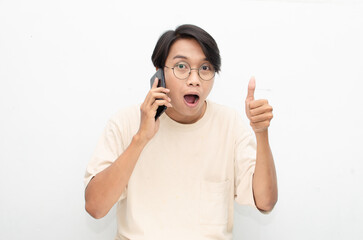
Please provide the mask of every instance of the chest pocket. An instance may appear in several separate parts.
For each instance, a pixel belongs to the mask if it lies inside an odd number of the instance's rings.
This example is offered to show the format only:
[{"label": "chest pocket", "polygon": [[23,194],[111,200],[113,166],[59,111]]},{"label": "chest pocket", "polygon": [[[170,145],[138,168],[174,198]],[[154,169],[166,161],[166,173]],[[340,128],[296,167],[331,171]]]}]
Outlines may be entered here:
[{"label": "chest pocket", "polygon": [[222,225],[227,224],[228,220],[228,196],[230,184],[230,180],[219,182],[214,182],[202,180],[201,184],[199,204],[199,224],[205,224]]}]

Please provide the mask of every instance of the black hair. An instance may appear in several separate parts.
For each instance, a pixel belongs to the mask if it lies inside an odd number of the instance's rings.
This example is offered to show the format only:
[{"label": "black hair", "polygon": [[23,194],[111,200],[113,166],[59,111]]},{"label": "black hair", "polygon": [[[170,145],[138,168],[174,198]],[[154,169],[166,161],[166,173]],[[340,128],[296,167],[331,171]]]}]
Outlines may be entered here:
[{"label": "black hair", "polygon": [[221,59],[218,47],[216,42],[211,35],[201,28],[197,26],[189,24],[185,24],[176,28],[175,31],[171,30],[167,31],[161,35],[155,47],[151,58],[153,63],[155,67],[162,68],[165,66],[165,62],[169,53],[170,48],[175,41],[179,39],[195,39],[199,43],[206,58],[213,66],[217,74],[220,70],[221,64]]}]

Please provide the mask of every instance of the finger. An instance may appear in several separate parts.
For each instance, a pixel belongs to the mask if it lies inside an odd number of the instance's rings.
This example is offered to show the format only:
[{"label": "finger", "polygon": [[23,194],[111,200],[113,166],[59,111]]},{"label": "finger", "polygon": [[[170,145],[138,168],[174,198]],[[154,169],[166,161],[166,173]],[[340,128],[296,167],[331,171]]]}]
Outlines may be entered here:
[{"label": "finger", "polygon": [[150,106],[155,100],[152,96],[153,92],[150,90],[146,96],[144,102],[145,106]]},{"label": "finger", "polygon": [[256,100],[249,102],[249,108],[252,109],[258,108],[264,105],[268,104],[268,100],[264,99],[258,99],[260,100]]},{"label": "finger", "polygon": [[[147,96],[145,100],[145,102],[147,106],[151,106],[155,101],[155,100],[160,99],[164,99],[170,102],[171,100],[167,95],[166,93],[162,92],[155,92],[160,88],[155,88],[157,89],[152,89]],[[163,88],[165,89],[160,89],[166,91],[167,89]]]},{"label": "finger", "polygon": [[152,92],[158,92],[169,93],[170,91],[171,90],[163,87],[159,87],[151,89]]},{"label": "finger", "polygon": [[172,107],[171,103],[165,100],[157,100],[152,104],[151,108],[155,113],[156,111],[159,106],[163,106],[163,105],[168,107]]},{"label": "finger", "polygon": [[153,102],[152,105],[149,105],[142,110],[144,110],[144,114],[149,117],[154,117],[156,114],[158,107],[167,104],[165,100],[157,100]]},{"label": "finger", "polygon": [[272,106],[271,106],[267,104],[263,105],[263,106],[252,109],[250,109],[250,115],[253,116],[259,115],[267,112],[272,112],[273,110]]},{"label": "finger", "polygon": [[[155,100],[156,97],[161,98],[163,98],[163,96],[170,92],[170,90],[166,88],[161,87],[155,88],[157,87],[154,87],[155,82],[154,83],[152,89],[148,92],[147,96],[146,96],[144,101],[147,106],[150,106]],[[158,94],[159,93],[163,95],[158,95],[155,97],[154,94]],[[158,80],[157,77],[155,81],[156,81]]]},{"label": "finger", "polygon": [[153,103],[156,99],[163,99],[168,101],[169,102],[172,100],[164,93],[154,92],[150,94],[152,95],[150,96],[154,99]]},{"label": "finger", "polygon": [[270,121],[273,117],[273,115],[270,111],[269,113],[266,113],[255,116],[251,116],[250,119],[251,123],[258,123],[266,121]]},{"label": "finger", "polygon": [[156,76],[153,84],[152,86],[152,90],[153,88],[157,88],[158,82],[159,80]]},{"label": "finger", "polygon": [[249,82],[248,87],[248,93],[246,98],[246,102],[248,102],[254,100],[254,94],[256,85],[255,80],[256,79],[252,76]]}]

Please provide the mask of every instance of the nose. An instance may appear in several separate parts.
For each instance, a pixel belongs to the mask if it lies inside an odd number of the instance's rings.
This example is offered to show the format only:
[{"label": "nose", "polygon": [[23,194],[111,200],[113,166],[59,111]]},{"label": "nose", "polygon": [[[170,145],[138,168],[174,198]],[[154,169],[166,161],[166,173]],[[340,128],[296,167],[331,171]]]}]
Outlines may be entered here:
[{"label": "nose", "polygon": [[200,86],[201,81],[199,76],[198,73],[198,69],[191,69],[191,71],[189,77],[187,79],[187,85],[190,86]]}]

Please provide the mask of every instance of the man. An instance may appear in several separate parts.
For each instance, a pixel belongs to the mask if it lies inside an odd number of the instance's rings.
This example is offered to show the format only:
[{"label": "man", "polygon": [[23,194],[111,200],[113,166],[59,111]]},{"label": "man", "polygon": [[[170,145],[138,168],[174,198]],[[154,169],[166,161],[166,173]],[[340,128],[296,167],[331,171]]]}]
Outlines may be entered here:
[{"label": "man", "polygon": [[[181,25],[174,31],[167,31],[160,38],[154,50],[152,60],[156,69],[164,69],[166,87],[157,87],[159,79],[156,79],[141,106],[132,107],[122,110],[109,121],[86,172],[85,185],[86,211],[95,218],[103,218],[116,202],[117,205],[118,232],[115,239],[232,239],[233,217],[233,201],[242,204],[254,205],[261,211],[271,211],[277,200],[277,183],[274,163],[268,140],[268,129],[272,115],[272,108],[266,100],[254,100],[255,79],[250,80],[246,101],[246,112],[255,135],[255,139],[236,111],[209,101],[207,98],[213,86],[215,73],[220,70],[220,57],[217,45],[213,38],[201,28],[193,25]],[[166,106],[167,110],[155,122],[155,114],[159,106]]]}]

